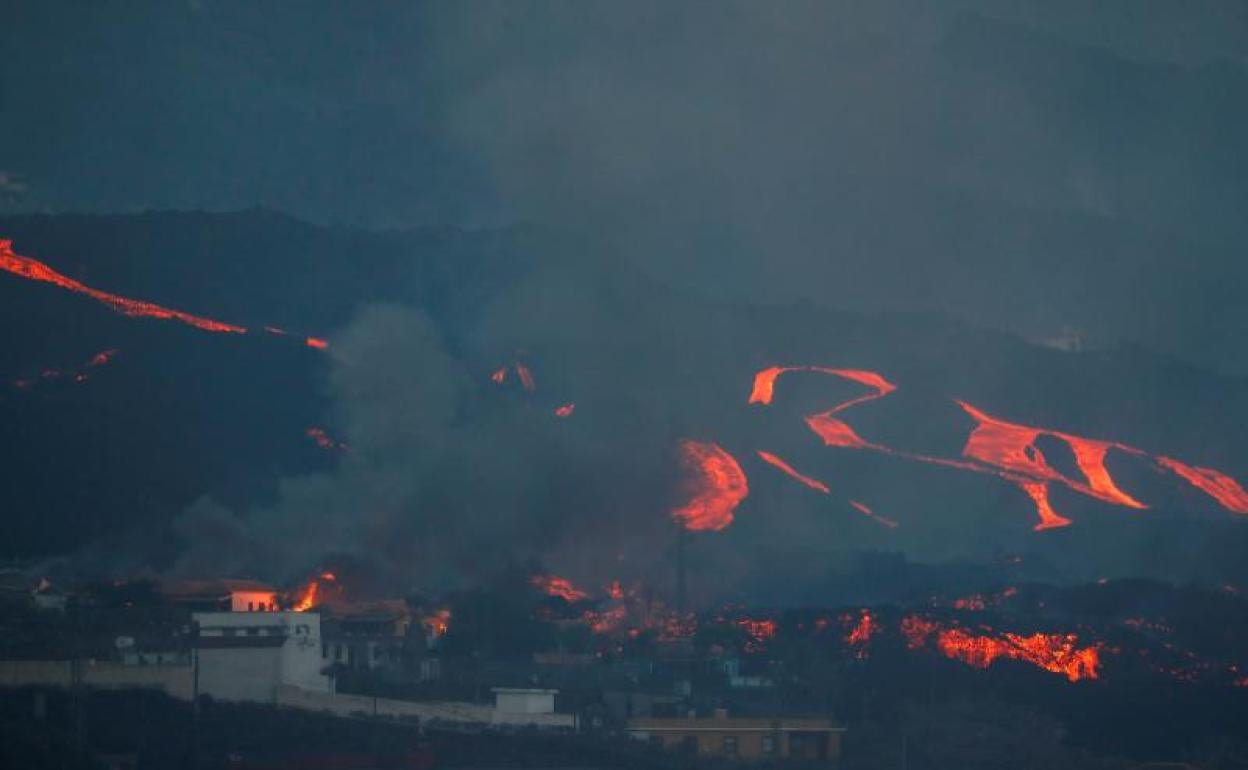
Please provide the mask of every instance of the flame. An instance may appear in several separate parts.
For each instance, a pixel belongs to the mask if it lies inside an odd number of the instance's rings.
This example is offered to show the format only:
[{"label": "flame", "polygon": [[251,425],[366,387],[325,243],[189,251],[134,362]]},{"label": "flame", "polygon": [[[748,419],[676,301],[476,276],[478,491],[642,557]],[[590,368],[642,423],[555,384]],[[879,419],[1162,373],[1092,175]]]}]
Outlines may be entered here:
[{"label": "flame", "polygon": [[329,348],[329,343],[323,339],[309,336],[305,338],[305,345],[310,348],[323,350]]},{"label": "flame", "polygon": [[554,413],[557,417],[564,418],[570,417],[573,414],[576,407],[575,403],[567,403],[555,409]]},{"label": "flame", "polygon": [[507,372],[507,367],[505,366],[496,370],[490,375],[490,379],[496,384],[500,385],[505,383]]},{"label": "flame", "polygon": [[530,583],[548,595],[559,597],[570,603],[582,601],[589,597],[587,593],[575,587],[571,581],[565,578],[549,575],[535,575],[530,578]]},{"label": "flame", "polygon": [[769,452],[758,450],[757,454],[763,460],[808,487],[826,494],[830,493],[829,487],[822,482],[805,475],[797,471],[781,458]]},{"label": "flame", "polygon": [[319,583],[315,580],[311,580],[304,588],[292,607],[295,612],[305,612],[315,606],[319,590]]},{"label": "flame", "polygon": [[452,617],[451,611],[445,608],[441,608],[426,616],[421,619],[422,624],[426,627],[431,635],[436,638],[440,638],[446,634]]},{"label": "flame", "polygon": [[207,331],[222,333],[246,334],[247,328],[167,308],[148,302],[126,298],[90,287],[59,273],[43,263],[31,258],[16,254],[12,249],[12,241],[0,239],[0,269],[30,280],[49,283],[96,300],[125,315],[133,317],[145,317],[177,321]]},{"label": "flame", "polygon": [[749,494],[747,477],[734,457],[716,444],[699,442],[686,439],[680,442],[679,449],[682,464],[689,473],[685,486],[689,496],[688,502],[672,511],[672,518],[689,531],[720,531],[732,523],[735,509]]},{"label": "flame", "polygon": [[331,571],[323,571],[320,575],[320,579],[330,582],[336,582],[337,579],[336,574]]},{"label": "flame", "polygon": [[1214,499],[1227,510],[1240,514],[1248,514],[1248,492],[1233,478],[1212,469],[1187,465],[1169,457],[1161,456],[1156,459],[1159,466],[1175,473]]}]

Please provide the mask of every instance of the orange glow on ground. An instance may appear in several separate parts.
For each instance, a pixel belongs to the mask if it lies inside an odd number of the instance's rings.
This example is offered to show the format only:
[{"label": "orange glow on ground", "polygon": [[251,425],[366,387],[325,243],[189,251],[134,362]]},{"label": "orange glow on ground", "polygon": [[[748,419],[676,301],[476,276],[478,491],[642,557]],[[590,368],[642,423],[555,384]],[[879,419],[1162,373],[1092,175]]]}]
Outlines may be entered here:
[{"label": "orange glow on ground", "polygon": [[747,477],[734,457],[716,444],[682,440],[679,445],[680,460],[687,473],[685,489],[689,501],[672,511],[672,518],[689,531],[716,531],[724,529],[732,523],[735,509],[749,494]]}]

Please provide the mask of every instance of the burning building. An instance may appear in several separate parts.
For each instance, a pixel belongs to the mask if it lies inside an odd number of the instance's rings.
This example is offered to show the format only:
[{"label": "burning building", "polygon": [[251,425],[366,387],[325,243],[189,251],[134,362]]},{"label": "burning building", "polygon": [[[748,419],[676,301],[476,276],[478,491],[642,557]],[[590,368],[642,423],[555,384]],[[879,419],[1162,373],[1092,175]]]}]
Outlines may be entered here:
[{"label": "burning building", "polygon": [[279,689],[293,687],[307,692],[329,693],[333,691],[333,679],[324,671],[320,615],[312,612],[276,611],[272,612],[197,612],[192,615],[194,663],[197,671],[197,692],[223,700],[277,703]]}]

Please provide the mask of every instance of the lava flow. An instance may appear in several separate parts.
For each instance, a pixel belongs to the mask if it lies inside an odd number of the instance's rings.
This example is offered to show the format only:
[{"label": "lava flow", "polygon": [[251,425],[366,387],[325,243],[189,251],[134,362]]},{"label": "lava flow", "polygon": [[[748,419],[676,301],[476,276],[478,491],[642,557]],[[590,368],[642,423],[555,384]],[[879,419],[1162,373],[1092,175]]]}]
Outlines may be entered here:
[{"label": "lava flow", "polygon": [[570,603],[582,601],[589,597],[587,593],[575,587],[571,581],[565,578],[551,575],[535,575],[530,578],[530,583],[549,596],[561,598]]},{"label": "lava flow", "polygon": [[761,450],[757,450],[758,456],[763,460],[809,488],[826,494],[830,494],[830,488],[822,482],[805,475],[796,470],[781,458],[771,453]]},{"label": "lava flow", "polygon": [[[976,423],[962,450],[964,460],[931,456],[892,448],[865,440],[853,428],[836,416],[850,407],[886,396],[898,388],[882,376],[870,371],[809,366],[763,368],[755,376],[749,403],[771,404],[777,377],[786,372],[809,371],[841,377],[867,386],[872,391],[805,418],[808,427],[821,438],[825,446],[874,451],[909,460],[978,473],[995,475],[1019,487],[1033,502],[1039,519],[1035,531],[1067,526],[1073,522],[1053,509],[1049,499],[1049,483],[1058,482],[1081,494],[1114,505],[1143,510],[1148,506],[1120,489],[1105,464],[1110,449],[1139,457],[1149,457],[1144,451],[1121,443],[1086,438],[1054,430],[1023,425],[995,418],[965,402],[956,402]],[[1167,457],[1155,457],[1156,468],[1176,474],[1234,513],[1248,513],[1248,492],[1233,479],[1213,469],[1190,466]],[[1071,448],[1081,479],[1069,477],[1051,466],[1036,443],[1042,435],[1062,441]],[[778,458],[759,452],[761,457],[808,487],[814,479],[799,474]],[[866,515],[875,516],[866,506],[853,500],[851,504]]]},{"label": "lava flow", "polygon": [[136,317],[148,317],[166,320],[174,320],[207,331],[222,333],[245,334],[247,328],[163,307],[152,303],[122,297],[87,286],[60,273],[35,259],[16,254],[12,249],[12,241],[0,239],[0,269],[31,280],[49,283],[92,298],[127,316]]},{"label": "lava flow", "polygon": [[1161,456],[1156,459],[1159,466],[1178,475],[1217,501],[1228,510],[1241,514],[1248,514],[1248,492],[1232,478],[1213,469],[1191,466],[1165,456]]},{"label": "lava flow", "polygon": [[735,458],[717,444],[683,440],[678,444],[682,464],[690,474],[686,481],[686,490],[689,496],[688,502],[672,511],[672,518],[689,531],[720,531],[732,523],[736,507],[748,496],[749,490],[746,476]]},{"label": "lava flow", "polygon": [[932,621],[915,616],[908,616],[902,620],[901,628],[910,649],[921,649],[933,638],[936,649],[946,657],[979,668],[989,668],[996,660],[1004,658],[1025,661],[1050,672],[1062,674],[1071,682],[1097,678],[1101,663],[1100,654],[1103,645],[1097,643],[1080,648],[1076,634],[1035,633],[1027,636],[1010,632],[996,632],[985,627],[981,629],[984,633],[974,634],[957,627],[943,627]]}]

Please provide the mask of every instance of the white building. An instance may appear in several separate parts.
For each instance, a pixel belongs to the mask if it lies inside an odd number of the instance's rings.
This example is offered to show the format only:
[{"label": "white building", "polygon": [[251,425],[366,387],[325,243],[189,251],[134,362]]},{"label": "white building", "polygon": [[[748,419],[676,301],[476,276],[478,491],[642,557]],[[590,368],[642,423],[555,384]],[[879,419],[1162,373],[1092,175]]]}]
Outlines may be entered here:
[{"label": "white building", "polygon": [[312,612],[196,612],[191,616],[198,630],[194,641],[197,690],[220,700],[276,703],[278,687],[288,686],[314,692],[328,693],[333,691],[332,678],[323,671],[320,622],[320,615]]}]

